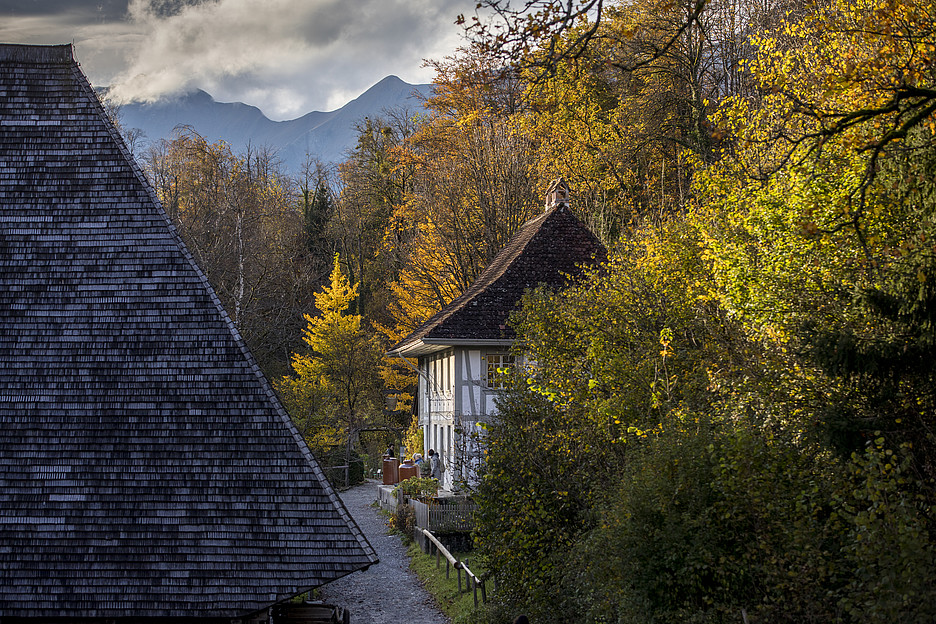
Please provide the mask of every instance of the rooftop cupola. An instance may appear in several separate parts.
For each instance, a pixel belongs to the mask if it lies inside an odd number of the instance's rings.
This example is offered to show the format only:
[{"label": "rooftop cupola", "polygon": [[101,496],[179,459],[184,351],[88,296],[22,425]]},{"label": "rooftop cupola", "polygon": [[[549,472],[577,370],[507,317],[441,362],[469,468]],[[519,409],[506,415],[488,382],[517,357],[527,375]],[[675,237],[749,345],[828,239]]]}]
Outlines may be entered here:
[{"label": "rooftop cupola", "polygon": [[568,185],[564,178],[560,177],[550,183],[545,195],[545,210],[548,211],[557,206],[561,205],[565,207],[569,207],[570,190]]}]

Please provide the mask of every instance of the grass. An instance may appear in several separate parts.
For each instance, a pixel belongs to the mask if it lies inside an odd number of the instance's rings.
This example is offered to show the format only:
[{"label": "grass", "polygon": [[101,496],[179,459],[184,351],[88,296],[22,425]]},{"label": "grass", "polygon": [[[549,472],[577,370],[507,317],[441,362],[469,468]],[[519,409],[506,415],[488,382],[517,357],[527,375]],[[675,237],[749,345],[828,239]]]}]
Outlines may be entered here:
[{"label": "grass", "polygon": [[[445,561],[443,557],[437,570],[435,555],[430,555],[423,553],[417,544],[411,542],[408,553],[411,561],[410,567],[423,581],[427,590],[434,596],[441,609],[454,623],[465,622],[474,610],[474,600],[472,591],[464,591],[466,580],[463,572],[462,576],[462,593],[458,593],[458,578],[457,571],[450,566],[448,580],[445,573]],[[468,560],[468,565],[475,574],[481,575],[483,571],[475,569],[472,565],[470,553],[452,553],[459,560]],[[481,604],[480,588],[478,592],[479,608]]]}]

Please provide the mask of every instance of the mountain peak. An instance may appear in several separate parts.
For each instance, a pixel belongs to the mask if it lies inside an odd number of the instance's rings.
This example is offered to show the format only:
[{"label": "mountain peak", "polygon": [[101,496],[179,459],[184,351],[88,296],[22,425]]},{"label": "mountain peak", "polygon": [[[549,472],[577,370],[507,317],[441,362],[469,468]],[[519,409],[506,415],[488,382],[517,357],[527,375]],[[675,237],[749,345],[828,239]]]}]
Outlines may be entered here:
[{"label": "mountain peak", "polygon": [[355,124],[365,117],[375,118],[394,108],[418,109],[433,90],[431,85],[407,83],[393,74],[383,78],[345,106],[330,112],[313,111],[293,120],[273,122],[256,107],[239,102],[224,103],[215,101],[211,95],[201,90],[195,90],[177,97],[146,104],[134,103],[121,107],[122,123],[126,128],[137,128],[143,131],[147,143],[170,138],[175,128],[188,125],[209,141],[225,140],[236,151],[242,151],[248,144],[273,148],[289,172],[297,172],[308,155],[327,163],[340,162],[356,141]]},{"label": "mountain peak", "polygon": [[374,87],[388,84],[392,84],[399,83],[408,84],[397,76],[392,74],[385,77],[376,83]]}]

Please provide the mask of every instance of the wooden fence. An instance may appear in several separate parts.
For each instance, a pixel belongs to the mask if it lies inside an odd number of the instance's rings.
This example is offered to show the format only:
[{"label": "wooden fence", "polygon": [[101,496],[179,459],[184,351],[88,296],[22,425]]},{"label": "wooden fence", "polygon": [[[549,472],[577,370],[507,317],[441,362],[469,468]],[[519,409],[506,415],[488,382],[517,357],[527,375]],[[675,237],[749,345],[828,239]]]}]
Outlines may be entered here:
[{"label": "wooden fence", "polygon": [[415,530],[424,537],[429,545],[427,552],[431,553],[435,549],[437,570],[440,566],[442,557],[446,560],[446,578],[450,578],[450,569],[454,568],[457,572],[458,578],[458,592],[462,594],[462,572],[465,576],[464,591],[473,590],[474,607],[478,608],[478,593],[480,588],[482,602],[487,603],[485,576],[479,577],[470,570],[466,562],[456,559],[445,547],[429,530],[418,528]]},{"label": "wooden fence", "polygon": [[410,504],[413,508],[415,513],[417,527],[438,533],[452,531],[470,531],[472,527],[471,517],[477,506],[470,502],[446,503],[442,502],[430,505],[417,500],[411,500]]},{"label": "wooden fence", "polygon": [[378,500],[379,504],[382,509],[391,513],[395,511],[399,501],[397,495],[393,493],[393,487],[378,486]]}]

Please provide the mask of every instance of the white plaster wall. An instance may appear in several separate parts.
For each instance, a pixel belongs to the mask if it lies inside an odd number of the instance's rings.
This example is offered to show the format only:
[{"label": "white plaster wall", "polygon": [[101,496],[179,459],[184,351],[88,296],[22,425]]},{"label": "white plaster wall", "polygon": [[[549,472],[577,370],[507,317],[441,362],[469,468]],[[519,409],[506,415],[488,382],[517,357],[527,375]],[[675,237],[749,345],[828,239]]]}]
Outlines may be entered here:
[{"label": "white plaster wall", "polygon": [[476,349],[460,349],[461,361],[461,372],[460,395],[461,411],[463,417],[474,417],[484,413],[482,401],[481,382],[482,370],[481,351]]},{"label": "white plaster wall", "polygon": [[420,360],[419,367],[417,399],[417,404],[420,426],[424,427],[428,424],[429,406],[429,401],[426,380],[425,378],[426,368],[424,361]]}]

